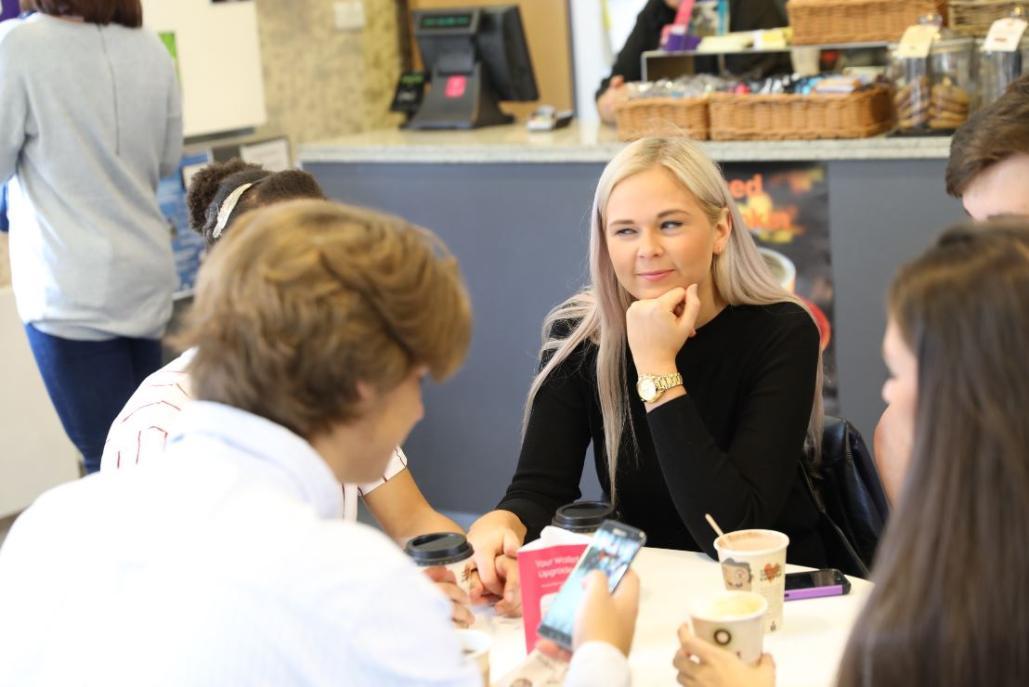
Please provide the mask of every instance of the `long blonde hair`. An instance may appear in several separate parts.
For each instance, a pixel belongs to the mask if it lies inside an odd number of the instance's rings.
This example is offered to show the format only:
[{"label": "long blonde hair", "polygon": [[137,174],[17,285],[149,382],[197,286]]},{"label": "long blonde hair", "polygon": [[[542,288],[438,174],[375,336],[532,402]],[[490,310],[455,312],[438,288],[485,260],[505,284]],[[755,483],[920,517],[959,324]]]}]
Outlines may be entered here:
[{"label": "long blonde hair", "polygon": [[[616,479],[619,449],[626,424],[635,444],[635,435],[626,395],[626,336],[625,313],[634,298],[618,283],[607,252],[605,233],[605,210],[612,190],[624,179],[657,166],[665,168],[692,194],[713,225],[727,209],[733,229],[725,251],[712,260],[713,281],[718,294],[728,305],[764,305],[789,301],[807,309],[801,301],[778,284],[758,250],[744,222],[718,166],[697,145],[685,138],[654,138],[641,139],[627,146],[608,163],[599,179],[591,215],[590,246],[590,286],[570,298],[549,313],[543,324],[541,358],[553,353],[531,383],[523,419],[524,434],[535,397],[551,373],[584,341],[589,340],[598,346],[596,370],[612,502],[616,501]],[[808,449],[817,457],[822,425],[822,364],[819,355],[817,379],[807,438]],[[577,322],[565,339],[553,336],[554,324],[562,321]]]}]

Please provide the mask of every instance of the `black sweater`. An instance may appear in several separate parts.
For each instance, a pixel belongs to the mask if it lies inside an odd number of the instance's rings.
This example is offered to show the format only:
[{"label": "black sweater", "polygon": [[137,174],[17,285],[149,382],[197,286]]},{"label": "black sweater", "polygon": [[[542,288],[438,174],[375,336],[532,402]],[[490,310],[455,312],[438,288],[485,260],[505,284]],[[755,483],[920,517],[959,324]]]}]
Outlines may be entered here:
[{"label": "black sweater", "polygon": [[[713,556],[713,534],[703,515],[709,512],[726,531],[747,528],[772,528],[790,535],[789,562],[824,567],[824,552],[817,534],[817,513],[800,479],[799,467],[816,383],[819,334],[809,315],[793,303],[765,306],[728,306],[689,340],[675,357],[688,395],[670,401],[647,413],[635,390],[637,378],[631,354],[627,356],[627,389],[638,454],[629,431],[624,432],[619,458],[617,507],[624,522],[645,530],[650,546],[705,551]],[[514,512],[527,527],[531,539],[552,519],[555,509],[580,497],[579,485],[588,443],[593,442],[595,463],[601,487],[611,493],[596,380],[596,345],[587,341],[573,352],[547,379],[534,401],[515,476],[498,508]]]},{"label": "black sweater", "polygon": [[[617,56],[610,76],[603,80],[595,95],[597,99],[605,91],[612,76],[621,75],[626,82],[640,81],[642,77],[641,57],[643,52],[655,50],[659,47],[661,30],[665,25],[673,22],[677,11],[669,7],[665,0],[649,0],[637,17],[636,24]],[[730,31],[748,31],[786,26],[788,22],[782,3],[777,0],[730,0]],[[772,55],[731,56],[727,58],[727,67],[730,72],[740,75],[747,74],[763,76],[773,73],[791,71],[789,56]],[[716,59],[702,57],[695,60],[696,72],[717,72]]]}]

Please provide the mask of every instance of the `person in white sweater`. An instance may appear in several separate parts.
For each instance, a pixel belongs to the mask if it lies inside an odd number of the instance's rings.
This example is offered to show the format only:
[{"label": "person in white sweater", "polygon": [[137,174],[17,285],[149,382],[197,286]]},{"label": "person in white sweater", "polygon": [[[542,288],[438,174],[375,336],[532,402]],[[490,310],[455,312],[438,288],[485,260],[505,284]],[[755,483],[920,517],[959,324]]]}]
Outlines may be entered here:
[{"label": "person in white sweater", "polygon": [[[464,660],[446,599],[388,538],[368,526],[343,520],[340,483],[374,480],[423,413],[421,386],[428,375],[442,381],[456,371],[466,355],[471,335],[470,301],[455,260],[435,236],[398,218],[318,200],[296,200],[248,213],[210,256],[200,275],[194,308],[182,340],[196,349],[188,367],[196,400],[183,413],[167,449],[172,455],[143,469],[107,471],[50,490],[16,521],[0,554],[0,684],[177,685],[424,685],[481,686],[478,668]],[[580,614],[568,684],[624,687],[630,679],[626,661],[637,612],[638,580],[629,574],[612,597],[596,578]]]},{"label": "person in white sweater", "polygon": [[143,30],[140,0],[22,0],[23,7],[37,14],[0,23],[0,185],[7,183],[12,281],[17,307],[45,385],[68,436],[82,455],[86,473],[98,470],[107,429],[128,397],[144,378],[160,366],[160,339],[170,318],[177,279],[167,223],[159,209],[155,193],[159,178],[174,171],[182,154],[182,120],[179,88],[172,59],[156,34]]}]

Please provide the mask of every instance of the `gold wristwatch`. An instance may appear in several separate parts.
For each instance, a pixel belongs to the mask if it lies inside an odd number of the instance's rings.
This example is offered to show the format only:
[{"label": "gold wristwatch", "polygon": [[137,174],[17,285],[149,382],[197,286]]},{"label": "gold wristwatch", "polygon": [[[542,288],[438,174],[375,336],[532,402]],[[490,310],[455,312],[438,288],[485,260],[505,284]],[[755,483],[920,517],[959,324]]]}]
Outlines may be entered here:
[{"label": "gold wristwatch", "polygon": [[672,388],[683,384],[683,379],[680,373],[657,376],[653,375],[641,375],[638,380],[636,387],[640,398],[644,403],[652,403],[659,399],[665,391]]}]

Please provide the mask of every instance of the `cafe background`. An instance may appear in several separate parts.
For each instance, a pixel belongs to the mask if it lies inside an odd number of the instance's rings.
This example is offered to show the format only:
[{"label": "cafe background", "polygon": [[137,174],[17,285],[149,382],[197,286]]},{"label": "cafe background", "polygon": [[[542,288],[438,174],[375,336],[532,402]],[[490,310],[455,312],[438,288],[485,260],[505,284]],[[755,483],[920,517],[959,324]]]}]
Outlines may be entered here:
[{"label": "cafe background", "polygon": [[[411,437],[412,471],[432,503],[447,511],[481,512],[496,503],[517,459],[520,407],[533,370],[540,323],[547,310],[585,281],[586,213],[603,161],[598,157],[558,164],[458,164],[443,151],[437,163],[305,162],[333,197],[389,209],[441,232],[460,257],[471,282],[473,303],[501,303],[503,316],[480,308],[470,361],[454,382],[427,390],[427,417]],[[247,0],[213,3],[208,0],[143,0],[148,27],[171,36],[184,88],[188,148],[183,171],[220,151],[286,137],[294,161],[301,145],[313,152],[320,144],[363,132],[395,132],[401,118],[387,111],[400,73],[417,64],[407,20],[409,10],[468,4],[509,4],[516,0],[289,0]],[[795,289],[824,315],[827,408],[833,411],[842,388],[844,411],[868,437],[880,407],[877,388],[883,371],[876,348],[882,328],[881,293],[897,261],[925,246],[927,233],[958,217],[958,205],[942,195],[940,160],[903,160],[884,167],[878,159],[830,162],[737,162],[754,159],[749,153],[724,164],[726,175],[744,190],[739,199],[760,243],[786,257],[797,269]],[[75,476],[75,458],[38,379],[7,285],[6,236],[0,239],[0,356],[5,362],[5,384],[0,386],[0,518],[17,511],[48,486]],[[645,0],[523,0],[519,1],[542,102],[576,109],[577,127],[596,119],[592,95]],[[182,234],[184,174],[162,181],[161,203],[170,221]],[[496,403],[479,403],[485,378],[500,392]],[[592,468],[585,469],[583,489],[588,497],[599,494]],[[891,198],[900,179],[906,184],[903,206]],[[523,115],[538,103],[514,103],[504,107]],[[521,279],[525,292],[504,296]],[[836,355],[849,361],[836,375]],[[796,149],[802,161],[813,141]],[[499,233],[484,238],[483,222]],[[228,98],[222,90],[230,86],[241,91]],[[910,205],[927,209],[912,219]],[[844,308],[849,314],[841,323],[833,320]],[[834,275],[830,239],[838,259]],[[475,402],[462,394],[476,388]],[[197,245],[189,256],[195,270]],[[881,202],[867,204],[865,193]],[[189,265],[182,270],[188,288]]]},{"label": "cafe background", "polygon": [[[176,56],[184,92],[187,151],[184,168],[217,146],[285,137],[294,152],[298,144],[399,125],[403,118],[388,111],[399,74],[419,63],[407,19],[409,10],[461,5],[518,4],[522,11],[540,90],[541,101],[567,108],[575,106],[571,32],[573,19],[585,26],[575,54],[589,55],[587,80],[611,59],[610,21],[603,22],[605,4],[620,27],[623,16],[633,17],[645,0],[572,0],[566,3],[559,0],[394,0],[246,0],[214,3],[209,0],[143,0],[146,27],[159,33]],[[47,486],[75,477],[77,459],[52,410],[27,347],[11,294],[8,235],[0,232],[0,356],[5,362],[5,383],[0,391],[0,470],[0,519],[19,511]],[[200,249],[183,231],[182,176],[162,182],[161,201],[171,230],[181,234],[176,244],[184,288],[189,286]],[[18,0],[1,0],[4,19],[18,15]],[[523,117],[539,103],[517,103],[510,108]],[[620,45],[632,24],[612,33]],[[231,97],[225,96],[225,88],[236,89]]]}]

